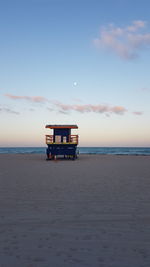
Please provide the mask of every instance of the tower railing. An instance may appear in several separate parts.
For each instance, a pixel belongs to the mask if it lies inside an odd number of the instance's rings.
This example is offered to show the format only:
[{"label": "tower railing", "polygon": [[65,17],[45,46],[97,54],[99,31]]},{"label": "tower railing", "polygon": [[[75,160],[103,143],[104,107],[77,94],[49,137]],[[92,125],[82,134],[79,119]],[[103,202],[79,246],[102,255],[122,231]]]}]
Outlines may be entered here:
[{"label": "tower railing", "polygon": [[63,141],[58,140],[58,137],[56,141],[56,136],[52,135],[46,135],[46,142],[47,146],[49,144],[78,144],[78,135],[69,135],[68,142],[67,139],[64,135],[63,140]]}]

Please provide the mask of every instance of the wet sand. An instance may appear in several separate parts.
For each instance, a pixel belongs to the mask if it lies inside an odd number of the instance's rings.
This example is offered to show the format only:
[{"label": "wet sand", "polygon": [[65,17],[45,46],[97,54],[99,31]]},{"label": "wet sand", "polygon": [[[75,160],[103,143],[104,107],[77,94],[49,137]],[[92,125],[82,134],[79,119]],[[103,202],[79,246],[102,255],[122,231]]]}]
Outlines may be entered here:
[{"label": "wet sand", "polygon": [[45,161],[46,155],[32,154],[0,154],[0,267],[64,267],[138,267],[150,267],[150,156],[130,156],[80,155],[76,161],[69,160]]}]

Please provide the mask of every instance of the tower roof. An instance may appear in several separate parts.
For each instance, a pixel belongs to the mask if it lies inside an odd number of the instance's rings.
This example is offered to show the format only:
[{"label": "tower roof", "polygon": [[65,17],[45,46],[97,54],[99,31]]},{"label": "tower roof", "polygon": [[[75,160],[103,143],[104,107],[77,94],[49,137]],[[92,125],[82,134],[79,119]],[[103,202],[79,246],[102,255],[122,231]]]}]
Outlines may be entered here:
[{"label": "tower roof", "polygon": [[78,129],[78,126],[76,125],[46,125],[45,128],[56,129]]}]

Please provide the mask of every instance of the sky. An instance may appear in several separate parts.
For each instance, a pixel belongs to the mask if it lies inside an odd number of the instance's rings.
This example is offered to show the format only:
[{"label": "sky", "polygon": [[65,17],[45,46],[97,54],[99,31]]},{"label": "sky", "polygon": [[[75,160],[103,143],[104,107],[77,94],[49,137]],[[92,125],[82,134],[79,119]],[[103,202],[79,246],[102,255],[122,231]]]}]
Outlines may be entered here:
[{"label": "sky", "polygon": [[149,14],[150,0],[16,0],[0,0],[0,129],[0,147],[25,146],[45,146],[45,134],[52,134],[51,129],[45,129],[45,124],[77,124],[79,128],[71,133],[79,135],[79,146],[150,146],[150,76],[149,72],[150,66],[150,18]]}]

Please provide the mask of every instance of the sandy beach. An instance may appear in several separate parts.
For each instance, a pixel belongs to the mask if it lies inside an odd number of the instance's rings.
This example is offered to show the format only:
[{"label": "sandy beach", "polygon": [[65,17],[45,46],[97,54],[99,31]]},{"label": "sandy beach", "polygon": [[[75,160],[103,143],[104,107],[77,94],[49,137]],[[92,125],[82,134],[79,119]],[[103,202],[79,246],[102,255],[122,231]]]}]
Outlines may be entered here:
[{"label": "sandy beach", "polygon": [[150,267],[150,156],[80,155],[76,161],[69,160],[45,161],[46,156],[39,154],[0,154],[0,267],[85,267]]}]

